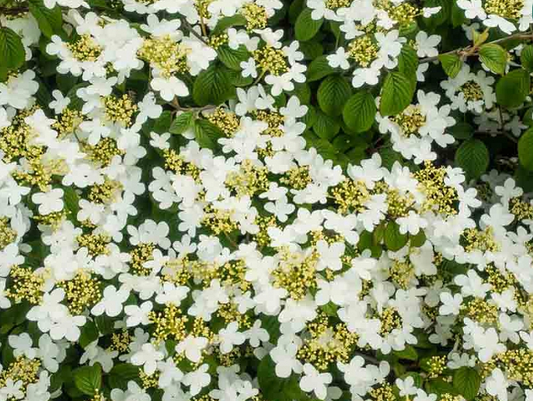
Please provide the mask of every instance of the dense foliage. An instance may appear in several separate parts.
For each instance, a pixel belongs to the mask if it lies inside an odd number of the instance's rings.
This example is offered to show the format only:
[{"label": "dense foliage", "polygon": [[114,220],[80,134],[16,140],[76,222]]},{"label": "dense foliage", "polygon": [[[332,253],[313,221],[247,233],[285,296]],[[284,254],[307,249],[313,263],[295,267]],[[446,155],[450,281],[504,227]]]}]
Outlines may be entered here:
[{"label": "dense foliage", "polygon": [[533,184],[533,102],[530,95],[533,66],[533,0],[0,0],[0,400],[225,401],[394,401],[533,401]]}]

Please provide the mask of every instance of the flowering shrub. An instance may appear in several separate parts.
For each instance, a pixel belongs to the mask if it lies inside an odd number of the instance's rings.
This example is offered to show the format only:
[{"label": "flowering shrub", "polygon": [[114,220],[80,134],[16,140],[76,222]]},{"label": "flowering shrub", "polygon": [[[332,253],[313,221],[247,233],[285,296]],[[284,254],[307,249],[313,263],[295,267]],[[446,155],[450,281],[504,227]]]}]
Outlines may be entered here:
[{"label": "flowering shrub", "polygon": [[0,0],[0,400],[187,401],[340,401],[533,400],[533,205],[528,192],[533,190],[533,115],[530,77],[533,70],[533,0]]}]

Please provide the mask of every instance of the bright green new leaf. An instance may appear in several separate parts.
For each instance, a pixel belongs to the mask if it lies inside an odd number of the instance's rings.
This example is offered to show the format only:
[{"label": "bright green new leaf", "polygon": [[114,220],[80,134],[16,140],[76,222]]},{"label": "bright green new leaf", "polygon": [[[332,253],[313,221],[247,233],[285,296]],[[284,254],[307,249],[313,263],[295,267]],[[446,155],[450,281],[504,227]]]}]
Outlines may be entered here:
[{"label": "bright green new leaf", "polygon": [[507,53],[501,46],[492,43],[488,43],[481,46],[479,50],[479,57],[482,62],[493,72],[497,74],[504,75],[507,62]]},{"label": "bright green new leaf", "polygon": [[455,78],[461,69],[463,65],[463,61],[455,54],[443,54],[438,56],[438,58],[445,73],[451,78]]}]

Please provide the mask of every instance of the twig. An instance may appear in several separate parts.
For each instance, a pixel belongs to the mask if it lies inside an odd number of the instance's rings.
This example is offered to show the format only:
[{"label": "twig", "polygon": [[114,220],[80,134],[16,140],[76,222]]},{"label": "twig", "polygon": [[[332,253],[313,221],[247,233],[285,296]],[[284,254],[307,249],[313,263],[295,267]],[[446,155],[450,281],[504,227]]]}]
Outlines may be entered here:
[{"label": "twig", "polygon": [[376,358],[370,355],[368,355],[358,351],[355,351],[354,354],[360,356],[368,362],[373,364],[378,365],[380,364],[380,361]]},{"label": "twig", "polygon": [[[424,58],[419,60],[420,63],[424,63],[428,62],[437,61],[439,56],[446,55],[450,55],[454,54],[463,57],[467,57],[476,54],[480,46],[467,46],[467,47],[454,50],[439,54],[440,55]],[[498,44],[509,40],[518,39],[533,39],[533,34],[521,34],[516,34],[489,42],[485,42],[484,44]]]},{"label": "twig", "polygon": [[510,140],[516,143],[518,143],[518,139],[513,136],[513,135],[506,131],[475,131],[475,134],[488,135],[493,136],[502,135],[506,137]]},{"label": "twig", "polygon": [[27,7],[0,7],[0,15],[17,15],[21,13],[25,13],[25,12],[29,11],[29,8]]},{"label": "twig", "polygon": [[180,111],[186,111],[201,112],[207,110],[214,109],[218,106],[211,105],[209,105],[198,107],[184,107],[180,105],[176,97],[175,97],[171,103],[170,104],[175,110]]}]

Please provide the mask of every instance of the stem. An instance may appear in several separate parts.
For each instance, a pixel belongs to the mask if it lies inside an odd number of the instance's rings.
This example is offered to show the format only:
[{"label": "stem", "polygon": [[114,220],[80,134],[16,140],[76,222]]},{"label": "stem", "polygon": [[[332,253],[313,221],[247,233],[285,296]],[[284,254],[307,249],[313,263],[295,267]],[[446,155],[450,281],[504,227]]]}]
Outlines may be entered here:
[{"label": "stem", "polygon": [[200,16],[200,22],[202,34],[205,36],[207,36],[205,24],[204,19],[201,13]]},{"label": "stem", "polygon": [[264,76],[266,72],[266,70],[263,70],[258,76],[254,82],[253,82],[252,86],[254,86],[259,83]]},{"label": "stem", "polygon": [[207,45],[209,45],[207,41],[201,36],[203,35],[198,34],[193,28],[186,20],[185,18],[180,18],[181,21],[184,28],[188,31],[194,36],[202,42]]},{"label": "stem", "polygon": [[[424,58],[419,60],[420,63],[424,63],[428,62],[437,61],[439,56],[444,55],[449,55],[454,54],[462,57],[466,57],[477,54],[480,46],[469,46],[457,49],[440,54],[436,56]],[[489,42],[483,44],[498,44],[509,40],[518,39],[530,40],[533,39],[533,34],[526,34],[520,33],[516,34]]]}]

